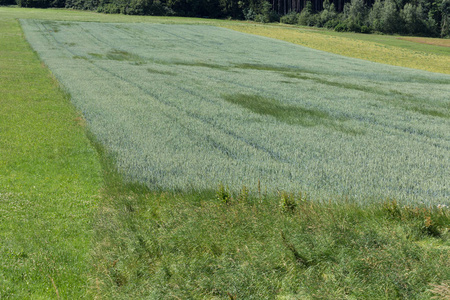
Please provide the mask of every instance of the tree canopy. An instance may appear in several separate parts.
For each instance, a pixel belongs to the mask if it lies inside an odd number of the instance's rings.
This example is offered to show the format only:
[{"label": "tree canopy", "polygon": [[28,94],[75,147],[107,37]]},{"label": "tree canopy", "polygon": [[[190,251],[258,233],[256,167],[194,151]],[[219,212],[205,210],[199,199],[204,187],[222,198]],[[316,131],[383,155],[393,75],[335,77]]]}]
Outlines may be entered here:
[{"label": "tree canopy", "polygon": [[195,17],[245,19],[261,22],[274,22],[331,28],[337,31],[350,31],[366,33],[375,32],[409,34],[438,37],[448,37],[450,32],[450,0],[306,0],[0,0],[0,5],[16,4],[23,7],[61,7],[109,13],[116,13],[140,15],[171,15]]}]

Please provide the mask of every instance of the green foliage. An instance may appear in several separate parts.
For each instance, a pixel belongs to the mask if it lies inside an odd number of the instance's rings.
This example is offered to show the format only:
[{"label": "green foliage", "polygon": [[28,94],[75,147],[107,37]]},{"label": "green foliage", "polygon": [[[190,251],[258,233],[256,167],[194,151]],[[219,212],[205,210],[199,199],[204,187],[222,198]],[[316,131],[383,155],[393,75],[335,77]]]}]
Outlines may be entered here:
[{"label": "green foliage", "polygon": [[425,236],[442,237],[448,234],[448,219],[450,216],[450,211],[446,205],[439,205],[433,208],[427,207],[416,207],[407,205],[407,206],[400,207],[396,200],[393,200],[383,202],[383,210],[390,218],[402,220],[411,224],[412,231],[416,238]]},{"label": "green foliage", "polygon": [[331,23],[337,18],[337,13],[335,8],[334,3],[331,3],[327,0],[325,0],[323,4],[323,9],[320,13],[320,26],[323,27],[332,28],[336,27],[336,25],[331,27]]},{"label": "green foliage", "polygon": [[446,0],[439,5],[434,2],[410,2],[406,1],[402,2],[396,2],[393,0],[376,0],[371,7],[367,7],[364,1],[360,0],[353,0],[353,1],[345,3],[343,11],[338,14],[335,10],[335,6],[327,1],[324,2],[322,11],[314,13],[309,0],[300,14],[292,12],[282,17],[282,23],[292,24],[292,20],[297,17],[298,25],[332,28],[336,31],[348,31],[368,33],[374,31],[386,33],[401,33],[433,36],[437,36],[439,27],[441,37],[448,35],[448,13],[446,13]]},{"label": "green foliage", "polygon": [[364,21],[366,17],[367,12],[367,8],[364,2],[364,0],[353,0],[349,3],[346,3],[345,7],[344,5],[344,15],[348,22],[359,25],[360,26]]},{"label": "green foliage", "polygon": [[343,32],[348,31],[348,27],[346,23],[343,23],[339,22],[334,28],[335,31],[339,32]]},{"label": "green foliage", "polygon": [[396,200],[389,200],[384,202],[383,203],[383,209],[387,214],[388,215],[394,218],[398,218],[401,217],[401,209],[399,205]]},{"label": "green foliage", "polygon": [[381,32],[382,30],[383,32],[383,27],[381,21],[382,10],[385,3],[380,0],[375,0],[375,2],[370,10],[367,21],[373,30]]},{"label": "green foliage", "polygon": [[250,196],[249,189],[245,186],[243,186],[240,191],[238,198],[238,201],[243,202],[245,202],[249,200],[249,194]]},{"label": "green foliage", "polygon": [[17,5],[21,7],[30,7],[45,8],[50,6],[50,4],[48,0],[16,0]]},{"label": "green foliage", "polygon": [[284,191],[283,190],[280,194],[281,201],[280,202],[280,206],[282,211],[285,212],[294,212],[297,206],[295,199],[293,195],[288,193]]},{"label": "green foliage", "polygon": [[[111,14],[114,13],[118,13],[130,15],[141,15],[164,16],[168,16],[173,15],[176,13],[163,3],[159,1],[149,0],[131,0],[128,2],[121,1],[119,0],[115,1],[107,2],[100,0],[98,6],[94,6],[98,12]],[[80,8],[74,5],[73,9],[74,8]],[[86,4],[81,2],[81,4]]]},{"label": "green foliage", "polygon": [[260,14],[256,15],[255,17],[255,21],[265,23],[271,22],[271,13],[270,15],[271,9],[271,5],[269,2],[265,1],[264,0],[261,4],[260,10]]},{"label": "green foliage", "polygon": [[283,16],[280,18],[280,22],[286,24],[297,24],[298,22],[299,14],[297,12],[293,11],[292,11],[287,14]]},{"label": "green foliage", "polygon": [[315,14],[313,14],[311,1],[308,0],[306,3],[305,7],[301,12],[298,18],[298,23],[299,25],[308,26],[312,26],[316,25],[316,18]]},{"label": "green foliage", "polygon": [[425,18],[425,14],[421,5],[414,5],[410,3],[406,3],[404,7],[400,12],[400,16],[403,20],[406,32],[410,34],[425,32],[426,28],[426,24],[424,22]]},{"label": "green foliage", "polygon": [[361,26],[359,22],[353,19],[348,19],[346,23],[346,25],[347,31],[356,32],[358,33],[361,32]]},{"label": "green foliage", "polygon": [[362,25],[360,29],[361,33],[365,33],[367,34],[372,32],[371,28],[365,25]]},{"label": "green foliage", "polygon": [[226,187],[222,184],[220,184],[217,191],[216,195],[217,199],[225,204],[230,204],[232,199],[232,197],[230,193]]},{"label": "green foliage", "polygon": [[[276,22],[280,21],[280,16],[273,9],[272,11],[272,6],[269,2],[265,0],[260,0],[262,1],[252,3],[247,7],[243,7],[243,16],[245,20],[254,21],[264,23],[272,22]],[[240,2],[242,7],[242,2]]]},{"label": "green foliage", "polygon": [[380,21],[383,32],[389,33],[393,33],[398,32],[401,30],[400,25],[401,27],[400,19],[397,7],[397,5],[394,0],[385,0],[382,8],[381,11]]},{"label": "green foliage", "polygon": [[450,1],[448,0],[442,0],[442,2],[440,6],[441,14],[441,31],[440,35],[441,37],[445,37],[449,36],[450,32]]},{"label": "green foliage", "polygon": [[256,20],[255,19],[256,15],[255,11],[251,8],[244,8],[243,13],[245,20],[250,21]]}]

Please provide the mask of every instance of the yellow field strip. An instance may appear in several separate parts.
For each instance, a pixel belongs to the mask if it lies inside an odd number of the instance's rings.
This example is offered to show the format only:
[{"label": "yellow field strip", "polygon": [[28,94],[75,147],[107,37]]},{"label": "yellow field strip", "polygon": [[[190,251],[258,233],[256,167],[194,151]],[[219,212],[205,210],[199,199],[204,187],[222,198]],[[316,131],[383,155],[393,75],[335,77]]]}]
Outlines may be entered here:
[{"label": "yellow field strip", "polygon": [[328,35],[324,34],[319,34],[313,31],[307,31],[296,28],[286,28],[274,26],[263,26],[256,24],[223,24],[220,26],[241,32],[258,35],[281,40],[312,48],[350,57],[358,58],[391,65],[411,68],[447,74],[450,74],[450,56],[431,54],[415,51],[393,46],[389,46],[378,43]]}]

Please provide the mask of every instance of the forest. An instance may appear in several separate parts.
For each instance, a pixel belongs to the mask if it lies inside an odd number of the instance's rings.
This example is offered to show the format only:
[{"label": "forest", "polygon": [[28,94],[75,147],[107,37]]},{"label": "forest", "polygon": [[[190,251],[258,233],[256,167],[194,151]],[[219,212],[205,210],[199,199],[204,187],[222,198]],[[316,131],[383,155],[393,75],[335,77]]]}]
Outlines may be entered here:
[{"label": "forest", "polygon": [[16,5],[20,7],[57,8],[65,8],[95,11],[103,13],[118,13],[132,15],[182,16],[208,18],[224,18],[255,21],[264,23],[275,22],[307,26],[323,27],[340,31],[348,31],[366,33],[376,32],[390,34],[399,34],[438,37],[444,38],[449,36],[450,6],[450,0],[306,0],[0,0],[0,5]]}]

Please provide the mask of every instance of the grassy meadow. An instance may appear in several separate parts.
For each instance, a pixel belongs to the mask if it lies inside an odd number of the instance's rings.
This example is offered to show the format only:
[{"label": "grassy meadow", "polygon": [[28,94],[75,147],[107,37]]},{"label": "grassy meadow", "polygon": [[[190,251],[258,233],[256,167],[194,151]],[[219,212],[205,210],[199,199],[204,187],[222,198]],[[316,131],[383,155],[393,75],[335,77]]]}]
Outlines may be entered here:
[{"label": "grassy meadow", "polygon": [[97,154],[87,138],[82,116],[74,108],[68,95],[61,89],[49,70],[42,64],[25,40],[17,20],[0,17],[0,289],[0,299],[46,299],[55,298],[74,299],[84,296],[91,263],[90,256],[91,242],[93,235],[92,223],[102,184],[101,169]]},{"label": "grassy meadow", "polygon": [[[338,34],[230,21],[109,15],[63,10],[37,10],[0,7],[0,233],[0,299],[145,299],[447,299],[450,293],[450,212],[448,208],[449,128],[449,53],[441,47],[385,37]],[[373,61],[442,73],[438,74],[388,66],[300,47],[285,41],[303,44],[309,40],[309,47]],[[283,42],[236,32],[231,29],[269,37],[278,36]],[[386,49],[378,56],[366,49]]]}]

